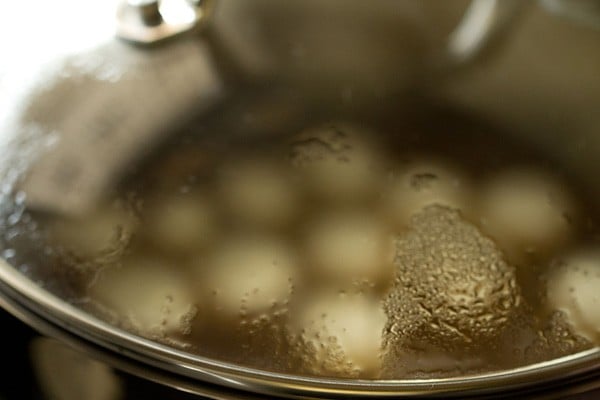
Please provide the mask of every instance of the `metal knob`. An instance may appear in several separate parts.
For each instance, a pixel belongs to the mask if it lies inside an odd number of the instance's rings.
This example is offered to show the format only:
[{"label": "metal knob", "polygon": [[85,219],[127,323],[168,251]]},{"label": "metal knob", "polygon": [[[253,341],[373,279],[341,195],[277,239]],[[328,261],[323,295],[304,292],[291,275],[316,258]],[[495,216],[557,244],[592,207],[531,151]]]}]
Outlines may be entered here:
[{"label": "metal knob", "polygon": [[202,25],[207,19],[213,7],[214,0],[126,0],[121,3],[117,15],[117,35],[121,38],[130,42],[149,45],[195,29]]}]

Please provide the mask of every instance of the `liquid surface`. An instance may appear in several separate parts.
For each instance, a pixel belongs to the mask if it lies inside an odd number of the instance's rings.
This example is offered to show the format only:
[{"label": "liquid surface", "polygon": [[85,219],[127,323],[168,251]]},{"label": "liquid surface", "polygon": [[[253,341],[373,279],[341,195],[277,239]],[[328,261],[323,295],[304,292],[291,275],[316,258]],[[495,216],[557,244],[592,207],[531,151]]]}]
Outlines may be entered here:
[{"label": "liquid surface", "polygon": [[[600,262],[594,237],[594,213],[574,179],[550,160],[474,122],[439,110],[396,113],[394,106],[333,117],[307,121],[279,104],[276,114],[259,103],[252,112],[245,110],[243,127],[231,126],[231,115],[204,120],[199,128],[190,128],[130,172],[112,195],[85,216],[64,217],[26,210],[14,218],[14,226],[29,226],[28,233],[6,239],[4,256],[53,292],[99,317],[135,333],[199,355],[277,372],[333,377],[393,379],[456,376],[515,367],[562,356],[593,347],[600,340],[600,324],[592,311],[600,299],[581,276],[600,276]],[[34,236],[36,244],[25,258],[23,249]],[[283,116],[297,122],[277,122]]]}]

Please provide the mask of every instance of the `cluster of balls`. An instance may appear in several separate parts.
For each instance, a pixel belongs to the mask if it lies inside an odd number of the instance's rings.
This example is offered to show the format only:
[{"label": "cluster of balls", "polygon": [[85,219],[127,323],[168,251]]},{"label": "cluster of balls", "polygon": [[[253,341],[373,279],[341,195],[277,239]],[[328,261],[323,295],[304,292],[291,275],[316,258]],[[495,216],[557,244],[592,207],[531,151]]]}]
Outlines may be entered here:
[{"label": "cluster of balls", "polygon": [[[491,248],[486,254],[495,260],[498,269],[487,274],[485,262],[469,267],[472,274],[453,271],[454,281],[441,279],[441,284],[453,286],[457,295],[447,295],[440,303],[463,307],[467,291],[473,304],[493,291],[492,283],[479,281],[500,275],[505,283],[514,281],[513,266],[522,267],[532,255],[554,254],[557,249],[565,249],[559,266],[548,276],[548,306],[564,311],[574,330],[592,340],[600,334],[600,315],[596,311],[600,281],[600,249],[578,249],[571,244],[578,207],[567,186],[544,170],[528,167],[496,170],[477,183],[459,165],[431,156],[414,156],[410,162],[401,162],[383,149],[374,134],[346,124],[336,124],[312,128],[291,138],[284,157],[239,154],[215,168],[210,181],[175,193],[160,193],[146,200],[139,219],[112,203],[83,218],[55,221],[50,227],[50,238],[81,257],[92,258],[114,245],[124,236],[133,238],[118,265],[101,269],[88,289],[88,296],[143,335],[189,335],[200,323],[237,323],[283,311],[286,315],[286,330],[311,350],[309,373],[329,375],[376,376],[381,367],[384,330],[390,328],[389,320],[402,321],[402,307],[392,307],[385,297],[396,292],[401,276],[429,259],[407,256],[413,242],[424,240],[436,217],[447,218],[439,234],[456,233],[472,245]],[[425,240],[443,259],[430,267],[430,272],[448,265],[461,269],[460,257],[447,264],[442,257],[449,244]],[[494,333],[480,320],[463,328],[474,336]],[[519,305],[511,292],[505,313]],[[416,285],[408,295],[417,298],[425,296]],[[455,219],[463,226],[450,227]],[[453,210],[450,214],[431,207]]]}]

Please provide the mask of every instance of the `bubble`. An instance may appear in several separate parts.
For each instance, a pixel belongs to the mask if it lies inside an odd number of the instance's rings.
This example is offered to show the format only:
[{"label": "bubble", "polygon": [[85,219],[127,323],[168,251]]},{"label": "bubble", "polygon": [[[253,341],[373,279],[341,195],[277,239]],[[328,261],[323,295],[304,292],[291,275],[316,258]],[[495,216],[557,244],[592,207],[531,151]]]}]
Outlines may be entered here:
[{"label": "bubble", "polygon": [[2,183],[4,184],[0,185],[0,193],[3,195],[9,195],[13,189],[13,185],[10,183]]},{"label": "bubble", "polygon": [[8,216],[7,221],[8,225],[11,226],[17,225],[20,221],[23,214],[24,209],[21,209],[17,210]]},{"label": "bubble", "polygon": [[28,264],[24,263],[24,264],[19,265],[18,269],[25,275],[29,275],[32,268],[30,264]]},{"label": "bubble", "polygon": [[[464,353],[481,347],[502,333],[509,321],[518,311],[522,301],[514,269],[505,262],[502,254],[491,240],[483,236],[474,226],[463,220],[458,211],[439,206],[431,206],[412,217],[410,230],[397,239],[395,260],[396,274],[395,282],[385,301],[385,308],[388,319],[385,339],[388,362],[395,364],[409,348],[432,348],[441,354],[451,354],[459,349]],[[433,360],[429,367],[435,369],[436,364]]]},{"label": "bubble", "polygon": [[15,195],[15,204],[21,206],[25,204],[26,197],[27,197],[25,192],[23,191],[17,191],[17,192]]},{"label": "bubble", "polygon": [[236,338],[240,344],[240,351],[232,357],[237,362],[254,367],[280,372],[287,372],[298,371],[301,364],[301,356],[298,352],[294,351],[294,338],[290,334],[285,323],[288,316],[286,312],[274,314],[263,314],[261,317],[252,319],[242,326]]},{"label": "bubble", "polygon": [[560,311],[556,311],[551,314],[548,321],[542,329],[538,331],[535,339],[524,351],[525,362],[530,363],[539,362],[561,357],[588,349],[592,347],[592,343],[585,338],[577,334],[569,322],[566,314]]},{"label": "bubble", "polygon": [[16,256],[16,250],[14,249],[6,249],[2,251],[2,256],[5,260],[9,260]]},{"label": "bubble", "polygon": [[5,231],[4,238],[7,242],[10,242],[16,238],[23,233],[21,228],[19,227],[11,227],[13,228],[9,228]]}]

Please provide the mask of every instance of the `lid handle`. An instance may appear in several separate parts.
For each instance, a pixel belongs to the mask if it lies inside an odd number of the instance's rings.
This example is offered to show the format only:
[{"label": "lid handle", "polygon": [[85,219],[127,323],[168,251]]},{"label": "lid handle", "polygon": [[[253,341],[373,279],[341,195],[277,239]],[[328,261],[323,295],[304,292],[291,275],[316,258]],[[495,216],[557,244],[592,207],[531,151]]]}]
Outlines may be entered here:
[{"label": "lid handle", "polygon": [[117,15],[117,35],[124,40],[138,44],[149,45],[195,29],[204,24],[213,9],[214,0],[125,0],[120,5]]}]

